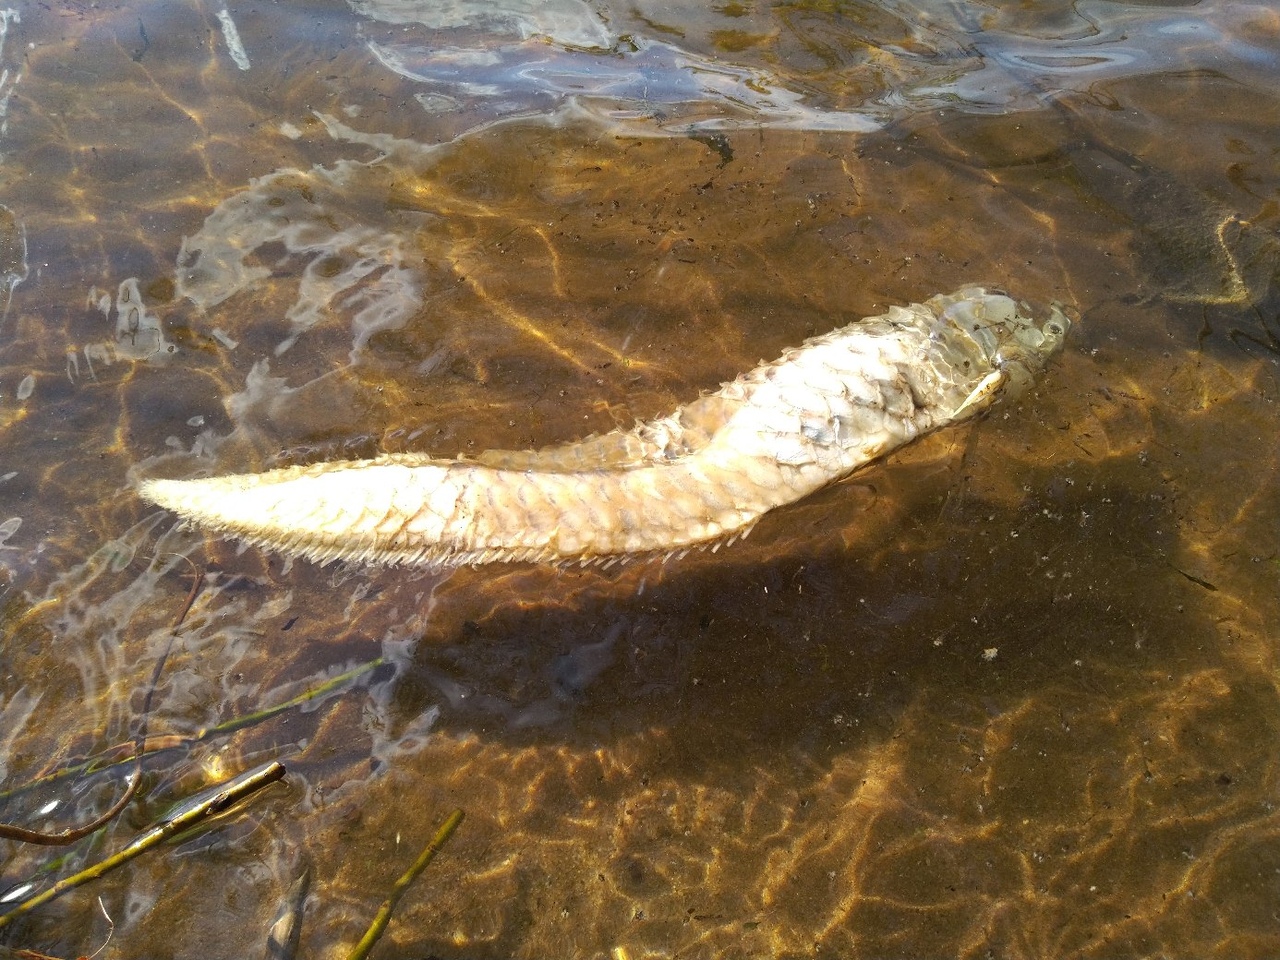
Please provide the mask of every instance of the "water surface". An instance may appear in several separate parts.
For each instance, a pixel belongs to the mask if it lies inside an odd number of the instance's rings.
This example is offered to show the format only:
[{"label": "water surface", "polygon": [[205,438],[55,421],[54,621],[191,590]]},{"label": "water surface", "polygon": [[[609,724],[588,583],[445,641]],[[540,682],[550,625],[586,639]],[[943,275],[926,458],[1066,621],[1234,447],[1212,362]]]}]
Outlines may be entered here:
[{"label": "water surface", "polygon": [[[4,13],[0,64],[0,580],[0,770],[4,819],[57,831],[108,808],[123,769],[25,788],[44,774],[132,739],[156,661],[173,642],[148,715],[155,746],[138,799],[106,830],[58,854],[0,841],[1,891],[49,883],[117,849],[179,801],[258,762],[280,759],[290,777],[217,828],[156,851],[0,930],[0,944],[62,957],[92,954],[115,924],[108,956],[257,956],[295,878],[311,869],[300,955],[342,958],[450,809],[467,821],[405,899],[375,957],[1266,957],[1280,952],[1280,691],[1277,686],[1280,382],[1280,19],[1267,3],[635,3],[353,0],[349,3],[16,5]],[[973,281],[1067,306],[1077,320],[1065,351],[1033,393],[976,424],[928,438],[860,476],[767,518],[744,544],[674,563],[588,571],[513,565],[443,574],[295,564],[183,530],[135,496],[136,481],[406,450],[443,454],[550,444],[662,414],[814,333]]]}]

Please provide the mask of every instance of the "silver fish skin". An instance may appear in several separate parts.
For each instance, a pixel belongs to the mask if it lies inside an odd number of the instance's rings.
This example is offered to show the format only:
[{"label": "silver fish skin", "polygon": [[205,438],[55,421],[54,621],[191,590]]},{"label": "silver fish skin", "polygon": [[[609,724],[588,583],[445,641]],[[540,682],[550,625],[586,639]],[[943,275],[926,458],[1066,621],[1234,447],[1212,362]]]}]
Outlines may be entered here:
[{"label": "silver fish skin", "polygon": [[140,484],[141,496],[214,533],[308,560],[443,567],[510,561],[588,562],[647,555],[671,555],[744,536],[765,512],[802,498],[928,432],[975,416],[997,401],[1024,391],[1062,344],[1070,323],[1056,304],[1039,320],[1011,297],[979,287],[969,287],[847,325],[793,349],[665,417],[573,444],[529,452],[490,451],[470,460],[397,455],[190,480],[152,479]]}]

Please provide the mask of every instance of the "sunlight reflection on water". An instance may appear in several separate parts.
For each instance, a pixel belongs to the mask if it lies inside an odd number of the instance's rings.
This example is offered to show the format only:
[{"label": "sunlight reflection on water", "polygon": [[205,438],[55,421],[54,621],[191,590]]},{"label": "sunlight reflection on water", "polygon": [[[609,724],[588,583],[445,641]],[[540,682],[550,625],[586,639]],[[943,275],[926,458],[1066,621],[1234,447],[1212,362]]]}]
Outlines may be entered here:
[{"label": "sunlight reflection on water", "polygon": [[[220,827],[157,851],[0,931],[4,945],[87,956],[107,935],[97,896],[114,919],[113,948],[130,957],[253,955],[308,866],[303,955],[342,956],[450,808],[468,820],[398,910],[381,948],[390,956],[1266,956],[1272,939],[1280,847],[1276,666],[1280,305],[1275,142],[1280,22],[1267,4],[648,3],[483,4],[353,0],[349,8],[144,3],[117,10],[27,5],[0,14],[0,284],[8,301],[0,347],[0,545],[5,633],[0,669],[0,818],[56,829],[92,818],[119,792],[124,765],[21,789],[85,756],[126,759],[155,660],[173,643],[148,719],[153,754],[138,798],[112,826],[56,864],[47,852],[0,841],[0,895],[100,859],[214,780],[280,758],[291,777]],[[410,449],[448,455],[560,442],[667,412],[784,348],[861,315],[978,280],[1078,311],[1067,353],[1030,397],[969,428],[928,438],[882,466],[766,519],[746,543],[679,563],[606,572],[511,566],[443,573],[318,568],[207,540],[137,501],[135,481]]]}]

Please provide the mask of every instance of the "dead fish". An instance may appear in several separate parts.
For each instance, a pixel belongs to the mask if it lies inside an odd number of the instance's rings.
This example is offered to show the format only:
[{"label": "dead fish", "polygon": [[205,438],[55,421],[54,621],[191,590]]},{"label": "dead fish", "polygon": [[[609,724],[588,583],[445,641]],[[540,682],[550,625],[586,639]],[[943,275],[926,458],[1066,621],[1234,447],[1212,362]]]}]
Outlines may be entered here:
[{"label": "dead fish", "polygon": [[473,458],[441,459],[404,454],[201,479],[144,481],[139,493],[199,527],[275,551],[312,560],[441,567],[509,561],[592,562],[651,555],[669,556],[743,537],[765,512],[800,499],[930,431],[971,418],[1001,398],[1024,391],[1062,344],[1070,322],[1057,304],[1041,319],[1004,293],[973,286],[862,320],[811,340],[662,418],[565,446],[525,452],[490,451]]}]

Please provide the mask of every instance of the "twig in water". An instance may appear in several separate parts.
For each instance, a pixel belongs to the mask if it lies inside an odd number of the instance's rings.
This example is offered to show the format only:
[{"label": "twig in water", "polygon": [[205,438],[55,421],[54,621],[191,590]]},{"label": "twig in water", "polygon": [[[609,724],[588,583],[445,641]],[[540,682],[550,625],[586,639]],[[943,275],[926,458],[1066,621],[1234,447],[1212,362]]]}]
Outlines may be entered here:
[{"label": "twig in water", "polygon": [[378,911],[362,939],[348,956],[348,960],[364,960],[368,955],[390,922],[392,912],[409,887],[423,871],[448,840],[464,818],[464,812],[456,808],[448,817],[431,842],[422,852],[414,863],[396,882],[391,892]]},{"label": "twig in water", "polygon": [[281,763],[273,761],[225,783],[219,791],[201,802],[181,805],[179,811],[146,832],[117,853],[63,880],[0,916],[0,929],[21,915],[101,876],[208,817],[223,811],[267,785],[281,779],[286,771]]},{"label": "twig in water", "polygon": [[[385,663],[384,657],[377,657],[305,691],[281,703],[204,728],[190,736],[170,735],[158,735],[147,738],[143,751],[144,759],[169,750],[185,749],[216,736],[227,734],[261,723],[293,708],[304,705],[325,695],[347,682],[373,670]],[[89,772],[100,773],[134,761],[132,752],[120,759],[108,760],[111,755],[120,753],[134,744],[122,743],[102,753],[90,757],[72,766],[61,768],[30,782],[0,793],[0,801],[67,778]]]},{"label": "twig in water", "polygon": [[55,833],[35,831],[14,824],[0,823],[0,838],[47,846],[61,846],[73,843],[101,828],[115,818],[133,798],[140,784],[149,717],[153,695],[177,634],[177,630],[185,619],[197,596],[202,578],[192,562],[193,578],[192,587],[182,608],[172,627],[164,652],[157,661],[144,700],[141,719],[135,739],[132,760],[133,768],[125,791],[107,811],[87,824]]}]

